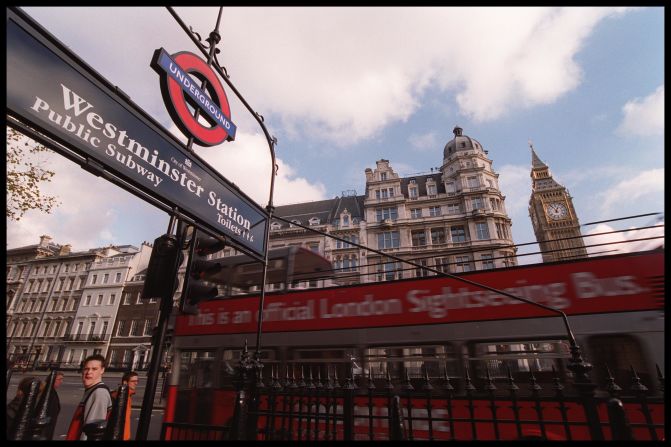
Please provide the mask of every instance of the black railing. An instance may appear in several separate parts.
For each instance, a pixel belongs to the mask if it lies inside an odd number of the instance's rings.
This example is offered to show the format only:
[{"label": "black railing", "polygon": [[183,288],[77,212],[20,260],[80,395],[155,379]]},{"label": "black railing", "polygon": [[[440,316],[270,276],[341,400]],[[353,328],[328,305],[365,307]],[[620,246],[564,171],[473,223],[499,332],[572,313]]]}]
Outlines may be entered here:
[{"label": "black railing", "polygon": [[[255,377],[254,371],[247,371],[238,394],[236,410],[228,438],[254,440],[490,440],[523,439],[574,440],[614,439],[655,440],[664,439],[664,378],[658,373],[659,386],[654,396],[632,368],[630,385],[625,391],[610,377],[606,388],[597,390],[596,385],[590,383],[570,395],[558,375],[541,384],[531,372],[522,384],[509,374],[505,383],[496,384],[489,374],[477,379],[477,389],[467,370],[463,378],[446,377],[405,377],[394,384],[389,376],[383,381],[373,379],[372,374],[339,380],[329,367],[289,367],[282,376],[274,367],[267,377]],[[180,430],[195,430],[194,425],[180,424]]]}]

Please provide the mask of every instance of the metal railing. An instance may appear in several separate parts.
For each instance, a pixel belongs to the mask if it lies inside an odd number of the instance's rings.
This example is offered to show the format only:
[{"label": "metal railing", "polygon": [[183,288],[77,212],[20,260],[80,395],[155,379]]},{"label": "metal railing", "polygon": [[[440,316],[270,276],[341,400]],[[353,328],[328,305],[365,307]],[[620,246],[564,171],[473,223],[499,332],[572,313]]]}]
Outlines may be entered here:
[{"label": "metal railing", "polygon": [[609,372],[607,386],[595,393],[597,386],[572,388],[572,383],[563,383],[558,374],[542,385],[531,372],[524,383],[515,380],[510,372],[503,383],[497,385],[487,369],[486,376],[472,379],[468,370],[463,377],[408,377],[394,383],[390,377],[378,378],[351,375],[343,380],[337,378],[335,369],[291,366],[284,371],[284,379],[274,367],[268,377],[261,377],[249,370],[242,373],[234,417],[231,424],[230,439],[265,440],[491,440],[518,439],[581,440],[658,440],[664,438],[664,380],[658,368],[659,392],[652,393],[632,368],[630,385],[626,391],[616,384]]}]

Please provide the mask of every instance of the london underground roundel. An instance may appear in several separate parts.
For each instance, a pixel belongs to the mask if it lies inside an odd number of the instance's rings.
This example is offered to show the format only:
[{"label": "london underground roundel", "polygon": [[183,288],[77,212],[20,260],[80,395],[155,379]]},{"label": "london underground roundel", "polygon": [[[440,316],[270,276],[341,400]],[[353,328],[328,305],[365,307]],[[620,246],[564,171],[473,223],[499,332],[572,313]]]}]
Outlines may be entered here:
[{"label": "london underground roundel", "polygon": [[[161,78],[161,90],[165,104],[174,122],[185,135],[192,137],[201,146],[214,146],[226,141],[232,141],[235,137],[236,126],[232,123],[229,104],[223,87],[216,74],[206,62],[191,52],[180,52],[170,55],[162,48],[155,51],[151,64],[152,68],[158,72]],[[205,87],[201,88],[204,82]]]}]

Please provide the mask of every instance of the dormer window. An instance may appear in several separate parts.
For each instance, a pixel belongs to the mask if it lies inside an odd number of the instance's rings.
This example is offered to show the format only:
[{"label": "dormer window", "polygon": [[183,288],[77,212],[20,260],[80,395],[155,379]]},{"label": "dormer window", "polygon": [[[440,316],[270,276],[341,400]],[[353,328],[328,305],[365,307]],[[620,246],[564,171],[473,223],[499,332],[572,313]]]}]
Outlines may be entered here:
[{"label": "dormer window", "polygon": [[281,224],[278,222],[272,222],[271,226],[271,230],[277,230],[281,229]]},{"label": "dormer window", "polygon": [[294,227],[297,226],[293,224],[301,224],[300,220],[296,219],[294,219],[290,222],[292,222],[291,227]]},{"label": "dormer window", "polygon": [[309,219],[309,225],[312,226],[319,225],[320,223],[320,219],[316,217],[313,217]]},{"label": "dormer window", "polygon": [[384,181],[388,179],[387,174],[386,172],[382,172],[381,174],[380,172],[380,177],[381,181]]}]

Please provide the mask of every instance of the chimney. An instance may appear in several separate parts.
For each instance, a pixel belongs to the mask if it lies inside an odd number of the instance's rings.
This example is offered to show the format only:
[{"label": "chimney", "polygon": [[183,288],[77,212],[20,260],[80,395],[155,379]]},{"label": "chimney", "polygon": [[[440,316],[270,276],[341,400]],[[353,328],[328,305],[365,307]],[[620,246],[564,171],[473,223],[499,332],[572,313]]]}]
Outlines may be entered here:
[{"label": "chimney", "polygon": [[66,244],[60,247],[59,255],[61,256],[70,254],[71,250],[71,244]]},{"label": "chimney", "polygon": [[42,247],[47,247],[50,242],[51,242],[52,238],[52,237],[47,235],[43,235],[41,236],[40,237],[40,241],[39,246]]}]

